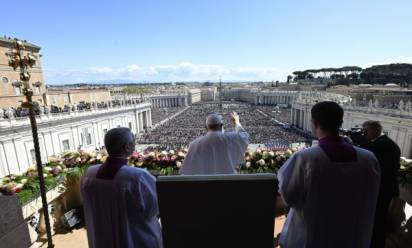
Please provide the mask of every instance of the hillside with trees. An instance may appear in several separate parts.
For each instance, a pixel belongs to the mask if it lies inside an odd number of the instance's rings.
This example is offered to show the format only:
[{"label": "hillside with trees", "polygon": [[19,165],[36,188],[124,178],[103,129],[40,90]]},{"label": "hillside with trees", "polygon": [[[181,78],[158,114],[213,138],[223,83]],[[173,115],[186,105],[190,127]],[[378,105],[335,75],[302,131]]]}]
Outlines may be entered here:
[{"label": "hillside with trees", "polygon": [[302,71],[295,71],[286,78],[289,83],[293,78],[293,81],[300,81],[333,84],[361,84],[359,83],[377,84],[396,83],[406,87],[407,86],[412,85],[412,64],[400,63],[395,64],[375,65],[364,69],[357,66],[348,66],[337,68],[332,68],[310,69]]}]

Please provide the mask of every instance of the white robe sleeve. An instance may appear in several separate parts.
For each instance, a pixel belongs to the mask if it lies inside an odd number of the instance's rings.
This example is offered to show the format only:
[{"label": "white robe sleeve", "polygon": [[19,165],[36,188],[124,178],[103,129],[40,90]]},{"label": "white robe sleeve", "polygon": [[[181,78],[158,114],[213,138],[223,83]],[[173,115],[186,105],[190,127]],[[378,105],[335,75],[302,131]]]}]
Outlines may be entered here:
[{"label": "white robe sleeve", "polygon": [[134,204],[136,204],[138,208],[143,214],[149,218],[152,218],[158,216],[158,208],[156,188],[156,180],[153,176],[148,173],[144,173],[135,181],[134,187],[132,189],[132,199],[134,199]]},{"label": "white robe sleeve", "polygon": [[236,124],[235,127],[236,132],[239,136],[241,141],[242,141],[244,149],[246,149],[249,143],[249,136],[248,132],[244,129],[240,123]]},{"label": "white robe sleeve", "polygon": [[188,173],[188,169],[189,171],[191,166],[192,166],[194,155],[195,152],[193,151],[195,146],[192,141],[189,146],[188,151],[183,161],[181,169],[179,170],[179,174],[183,174],[181,175]]},{"label": "white robe sleeve", "polygon": [[282,197],[286,204],[290,207],[297,207],[302,205],[306,194],[304,162],[299,154],[297,153],[287,160],[283,166],[280,169],[277,176],[279,181],[279,191]]}]

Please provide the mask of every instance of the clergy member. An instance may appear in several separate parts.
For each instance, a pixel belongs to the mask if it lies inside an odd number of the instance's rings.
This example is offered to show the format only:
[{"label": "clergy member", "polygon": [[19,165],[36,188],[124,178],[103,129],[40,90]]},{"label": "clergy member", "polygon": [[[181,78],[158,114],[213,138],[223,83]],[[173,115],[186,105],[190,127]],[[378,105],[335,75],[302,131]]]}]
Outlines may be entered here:
[{"label": "clergy member", "polygon": [[81,192],[84,208],[89,247],[93,248],[144,247],[158,248],[162,247],[161,231],[158,219],[158,209],[156,191],[155,178],[146,171],[141,169],[127,166],[128,158],[134,150],[135,146],[135,138],[128,128],[115,128],[108,131],[104,139],[105,146],[109,155],[105,163],[101,165],[91,166],[87,171],[82,181]]},{"label": "clergy member", "polygon": [[385,248],[385,243],[386,233],[390,230],[388,222],[387,224],[389,206],[392,198],[399,196],[398,176],[398,172],[400,168],[400,163],[401,151],[397,144],[390,138],[382,132],[383,128],[379,121],[367,121],[362,125],[364,135],[368,141],[364,147],[374,153],[380,165],[381,171],[381,176],[380,189],[378,197],[375,215],[375,221],[372,242],[370,248]]},{"label": "clergy member", "polygon": [[369,248],[372,235],[375,208],[379,189],[380,177],[380,168],[377,160],[371,152],[353,146],[338,136],[339,129],[343,121],[343,110],[336,102],[321,102],[314,105],[311,111],[313,133],[319,138],[319,144],[296,153],[282,166],[278,173],[279,185],[279,190],[286,204],[291,208],[281,234],[280,241],[282,247],[289,248]]},{"label": "clergy member", "polygon": [[189,146],[188,152],[183,163],[180,173],[188,175],[211,174],[236,174],[236,168],[241,161],[248,146],[249,142],[249,135],[245,130],[240,123],[238,114],[234,112],[231,115],[231,119],[235,126],[235,132],[223,132],[223,119],[221,115],[215,114],[208,116],[206,123],[207,134],[194,140]]}]

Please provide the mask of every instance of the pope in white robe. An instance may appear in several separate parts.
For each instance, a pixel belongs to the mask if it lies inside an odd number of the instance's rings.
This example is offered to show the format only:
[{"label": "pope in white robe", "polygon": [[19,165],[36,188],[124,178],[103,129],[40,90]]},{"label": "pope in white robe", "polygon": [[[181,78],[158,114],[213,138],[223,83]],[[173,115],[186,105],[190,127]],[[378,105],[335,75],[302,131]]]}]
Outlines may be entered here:
[{"label": "pope in white robe", "polygon": [[239,117],[235,112],[230,115],[235,126],[235,132],[223,132],[223,120],[221,116],[216,114],[212,114],[206,119],[207,134],[194,140],[189,146],[188,152],[179,173],[188,175],[225,174],[236,174],[236,168],[243,158],[249,143],[249,135],[239,122]]}]

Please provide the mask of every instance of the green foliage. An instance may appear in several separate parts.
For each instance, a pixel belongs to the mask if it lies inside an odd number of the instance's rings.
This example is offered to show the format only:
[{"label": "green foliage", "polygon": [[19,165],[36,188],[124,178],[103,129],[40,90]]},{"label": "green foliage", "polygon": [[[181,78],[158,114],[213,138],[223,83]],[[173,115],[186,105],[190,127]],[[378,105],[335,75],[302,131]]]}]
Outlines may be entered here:
[{"label": "green foliage", "polygon": [[150,92],[149,89],[142,87],[132,86],[128,86],[123,89],[123,92],[129,94],[142,95],[146,94]]},{"label": "green foliage", "polygon": [[412,84],[412,64],[408,64],[404,63],[405,64],[398,64],[378,65],[367,68],[363,70],[360,76],[365,82],[373,84],[380,83],[380,84],[387,83],[403,83]]}]

